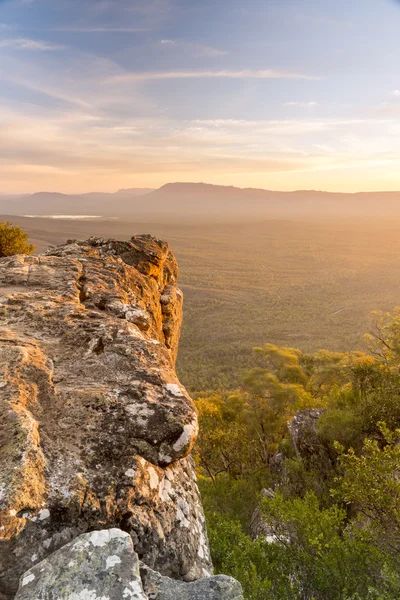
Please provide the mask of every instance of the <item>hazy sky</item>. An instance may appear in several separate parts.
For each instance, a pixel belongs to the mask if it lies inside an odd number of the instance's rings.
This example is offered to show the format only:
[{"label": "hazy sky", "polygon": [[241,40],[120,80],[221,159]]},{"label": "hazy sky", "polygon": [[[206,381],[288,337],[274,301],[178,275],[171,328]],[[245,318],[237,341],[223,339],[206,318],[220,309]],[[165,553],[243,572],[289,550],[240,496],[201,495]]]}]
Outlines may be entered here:
[{"label": "hazy sky", "polygon": [[170,181],[195,181],[279,189],[378,190],[400,189],[400,2],[387,0],[0,0],[0,193],[52,190],[70,192],[102,190],[112,191],[121,187],[156,187]]}]

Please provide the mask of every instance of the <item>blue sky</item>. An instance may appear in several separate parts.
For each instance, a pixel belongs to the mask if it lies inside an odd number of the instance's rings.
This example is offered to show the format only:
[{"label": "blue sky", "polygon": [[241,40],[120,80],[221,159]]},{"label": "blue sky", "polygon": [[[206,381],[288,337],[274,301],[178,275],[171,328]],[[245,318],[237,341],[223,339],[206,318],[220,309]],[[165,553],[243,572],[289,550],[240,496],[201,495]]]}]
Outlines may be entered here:
[{"label": "blue sky", "polygon": [[279,189],[377,190],[400,189],[400,2],[389,0],[137,0],[0,0],[0,193],[32,192],[44,189],[71,192],[100,190],[112,191],[121,187],[156,187],[171,181],[206,181],[211,183]]}]

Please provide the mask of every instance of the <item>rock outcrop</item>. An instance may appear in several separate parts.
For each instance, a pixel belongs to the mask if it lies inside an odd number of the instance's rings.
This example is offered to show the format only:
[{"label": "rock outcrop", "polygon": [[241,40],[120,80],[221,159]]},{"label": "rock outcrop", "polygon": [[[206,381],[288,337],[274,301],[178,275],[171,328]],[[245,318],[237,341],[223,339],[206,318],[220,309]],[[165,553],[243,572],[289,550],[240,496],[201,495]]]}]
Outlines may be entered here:
[{"label": "rock outcrop", "polygon": [[324,412],[324,409],[305,409],[307,410],[298,411],[288,423],[288,430],[293,447],[297,456],[307,459],[314,457],[317,454],[326,453],[326,448],[324,448],[317,431],[317,427],[318,421]]},{"label": "rock outcrop", "polygon": [[93,238],[83,242],[70,241],[39,256],[13,256],[0,261],[0,589],[7,599],[17,592],[19,578],[27,570],[82,534],[96,530],[118,528],[128,533],[141,560],[162,575],[190,582],[212,573],[203,513],[190,453],[197,436],[197,419],[193,403],[176,376],[174,366],[181,322],[182,295],[176,284],[178,272],[175,259],[166,243],[148,236],[137,236],[126,242]]},{"label": "rock outcrop", "polygon": [[161,576],[144,565],[140,566],[138,555],[134,551],[132,540],[128,534],[118,529],[107,529],[84,534],[60,549],[25,573],[21,578],[20,585],[15,600],[204,600],[243,600],[240,583],[229,577],[221,576],[200,579],[192,583],[186,583]]}]

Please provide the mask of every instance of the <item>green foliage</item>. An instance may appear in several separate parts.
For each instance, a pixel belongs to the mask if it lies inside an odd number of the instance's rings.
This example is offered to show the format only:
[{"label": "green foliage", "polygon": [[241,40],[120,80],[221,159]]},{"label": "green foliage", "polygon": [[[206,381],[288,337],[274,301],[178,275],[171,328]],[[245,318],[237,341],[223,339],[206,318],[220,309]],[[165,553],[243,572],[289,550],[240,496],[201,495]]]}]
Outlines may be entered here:
[{"label": "green foliage", "polygon": [[376,440],[366,439],[361,454],[357,455],[352,448],[346,454],[343,447],[337,444],[337,448],[340,453],[340,463],[344,474],[338,480],[339,486],[336,493],[343,501],[352,506],[357,511],[357,515],[353,522],[353,529],[363,528],[368,531],[374,544],[392,557],[397,566],[398,572],[400,568],[400,481],[399,477],[400,461],[400,428],[392,433],[384,423],[380,423],[379,428],[382,435],[382,440]]},{"label": "green foliage", "polygon": [[[234,394],[221,394],[197,400],[201,429],[197,454],[201,488],[208,521],[213,558],[218,570],[235,576],[243,583],[247,600],[275,599],[308,600],[393,600],[400,597],[400,371],[400,311],[391,317],[384,315],[384,325],[379,324],[379,335],[373,338],[373,356],[359,352],[337,353],[321,351],[309,356],[294,348],[280,348],[270,344],[256,349],[259,363],[245,376],[242,388]],[[286,425],[297,410],[317,407],[321,412],[316,422],[305,434],[308,438],[301,451],[291,444]],[[275,497],[262,502],[264,523],[274,540],[271,544],[264,539],[253,541],[247,536],[257,493],[263,487],[275,488]]]},{"label": "green foliage", "polygon": [[9,222],[0,222],[0,257],[4,257],[19,254],[32,254],[34,250],[34,246],[28,242],[28,235],[22,231],[19,227],[13,225]]},{"label": "green foliage", "polygon": [[212,512],[207,519],[212,556],[216,571],[231,575],[242,582],[246,600],[316,600],[395,599],[399,590],[396,573],[390,568],[383,555],[372,546],[368,537],[349,531],[346,527],[346,512],[337,506],[321,509],[315,494],[309,493],[303,499],[297,498],[286,500],[278,493],[274,499],[263,501],[264,516],[276,541],[268,542],[261,537],[254,541],[243,533],[240,524]]},{"label": "green foliage", "polygon": [[207,515],[218,514],[229,520],[238,521],[242,529],[245,533],[249,533],[252,515],[259,502],[259,497],[258,493],[261,485],[268,479],[268,473],[264,472],[257,477],[244,478],[240,479],[233,479],[227,474],[222,474],[216,478],[215,483],[209,478],[199,475],[198,482],[204,509]]}]

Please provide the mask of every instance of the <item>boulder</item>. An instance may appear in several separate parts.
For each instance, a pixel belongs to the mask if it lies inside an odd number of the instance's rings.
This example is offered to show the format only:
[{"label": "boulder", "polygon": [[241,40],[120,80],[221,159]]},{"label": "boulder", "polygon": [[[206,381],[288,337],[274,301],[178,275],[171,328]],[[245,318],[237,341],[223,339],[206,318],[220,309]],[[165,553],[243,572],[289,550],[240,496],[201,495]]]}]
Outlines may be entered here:
[{"label": "boulder", "polygon": [[131,537],[119,529],[110,529],[83,534],[36,565],[22,575],[15,600],[176,600],[244,600],[240,584],[232,578],[223,575],[200,579],[192,583],[177,581],[161,575],[142,564],[139,570],[139,559],[134,549]]},{"label": "boulder", "polygon": [[189,583],[179,581],[163,576],[142,564],[140,571],[144,590],[149,600],[243,600],[243,594],[241,586],[239,582],[232,578],[224,575],[218,575],[213,577],[205,578]]},{"label": "boulder", "polygon": [[20,585],[15,600],[148,600],[143,591],[139,569],[139,559],[133,548],[132,540],[128,534],[118,529],[108,529],[82,535],[27,571],[21,578]]},{"label": "boulder", "polygon": [[192,400],[177,378],[174,365],[177,352],[182,312],[182,294],[176,285],[178,274],[177,264],[168,244],[150,236],[135,236],[129,242],[91,238],[84,242],[71,241],[37,256],[16,256],[0,259],[0,590],[9,599],[15,594],[20,574],[84,532],[118,527],[129,534],[142,560],[165,575],[189,581],[211,574],[212,570],[202,507],[190,454],[198,432],[196,412]]}]

